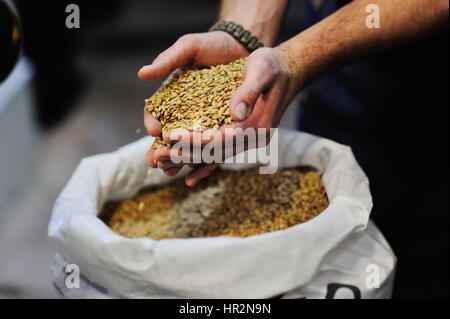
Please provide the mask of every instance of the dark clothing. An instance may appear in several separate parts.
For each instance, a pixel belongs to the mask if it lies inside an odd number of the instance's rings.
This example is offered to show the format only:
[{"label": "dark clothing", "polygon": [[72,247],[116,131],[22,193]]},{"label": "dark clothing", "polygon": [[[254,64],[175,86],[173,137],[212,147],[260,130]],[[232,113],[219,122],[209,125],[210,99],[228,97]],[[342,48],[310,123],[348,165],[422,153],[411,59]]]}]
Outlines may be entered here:
[{"label": "dark clothing", "polygon": [[[398,265],[393,297],[448,297],[448,227],[449,223],[448,194],[448,131],[449,85],[448,64],[449,56],[448,31],[375,55],[327,75],[305,88],[301,104],[302,109],[299,125],[301,130],[326,137],[351,146],[357,159],[369,178],[374,205],[371,217],[379,227],[391,245],[398,258]],[[309,25],[319,21],[339,8],[340,1],[325,0],[319,11],[309,3]]]}]

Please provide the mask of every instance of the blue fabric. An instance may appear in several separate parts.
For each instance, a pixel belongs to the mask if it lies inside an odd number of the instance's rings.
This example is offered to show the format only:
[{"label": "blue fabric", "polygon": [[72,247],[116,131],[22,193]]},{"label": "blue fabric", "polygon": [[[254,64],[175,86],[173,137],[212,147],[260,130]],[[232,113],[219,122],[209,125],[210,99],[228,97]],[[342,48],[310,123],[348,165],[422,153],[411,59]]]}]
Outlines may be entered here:
[{"label": "blue fabric", "polygon": [[[448,236],[449,210],[448,200],[449,184],[449,113],[449,47],[448,30],[411,43],[401,45],[381,53],[370,56],[354,64],[330,73],[315,81],[304,89],[299,122],[299,129],[351,146],[357,160],[369,177],[374,206],[371,217],[380,228],[390,243],[399,259],[399,265],[395,280],[394,297],[430,298],[448,296],[448,258],[449,240]],[[323,7],[319,11],[308,1],[306,27],[328,16],[340,7],[338,0],[324,0]]]},{"label": "blue fabric", "polygon": [[[420,102],[427,99],[423,91],[430,90],[434,91],[438,103],[448,99],[448,94],[445,86],[448,81],[448,54],[448,31],[441,35],[421,40],[411,44],[407,44],[370,57],[331,73],[309,84],[304,90],[307,102],[301,104],[305,108],[314,108],[327,111],[361,130],[368,130],[376,128],[382,118],[393,109],[405,104],[416,105]],[[307,0],[306,28],[327,17],[349,1],[341,0],[322,0],[323,4],[320,9],[314,7],[312,0]],[[429,87],[431,82],[436,88]]]},{"label": "blue fabric", "polygon": [[[322,108],[327,108],[341,117],[351,121],[353,125],[366,127],[371,125],[370,119],[373,118],[373,111],[381,101],[377,98],[380,94],[374,94],[379,83],[380,79],[374,66],[367,62],[363,61],[334,72],[309,85],[305,90],[308,100],[310,104],[318,105]],[[341,4],[334,0],[323,0],[321,8],[315,8],[312,0],[308,0],[306,8],[307,12],[305,29],[310,26],[325,18],[340,8]]]}]

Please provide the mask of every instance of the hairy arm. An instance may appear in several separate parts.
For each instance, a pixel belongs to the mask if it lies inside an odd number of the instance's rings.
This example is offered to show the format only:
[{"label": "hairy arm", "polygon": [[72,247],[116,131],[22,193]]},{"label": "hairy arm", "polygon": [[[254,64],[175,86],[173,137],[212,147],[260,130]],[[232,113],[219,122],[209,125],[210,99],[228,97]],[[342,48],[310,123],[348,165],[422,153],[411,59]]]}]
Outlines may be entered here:
[{"label": "hairy arm", "polygon": [[235,22],[240,24],[254,34],[267,46],[271,47],[274,43],[277,37],[286,9],[289,0],[223,0],[220,11],[219,20],[226,20]]},{"label": "hairy arm", "polygon": [[[295,79],[295,89],[298,90],[315,78],[329,71],[350,63],[370,54],[387,49],[396,45],[423,37],[431,33],[448,28],[449,4],[448,0],[355,0],[320,22],[279,46],[278,49],[282,52],[291,74]],[[379,6],[380,22],[380,28],[367,28],[365,19],[370,15],[365,10],[370,3]]]},{"label": "hairy arm", "polygon": [[[355,0],[333,14],[291,39],[274,48],[261,48],[250,54],[244,67],[243,82],[234,95],[230,103],[231,113],[234,120],[233,125],[238,128],[271,128],[277,126],[285,110],[296,94],[311,81],[329,71],[354,62],[366,56],[402,43],[415,40],[448,27],[449,4],[447,0]],[[192,35],[175,45],[154,62],[155,66],[142,73],[142,78],[154,79],[157,72],[151,71],[165,65],[168,70],[183,65],[192,60],[201,65],[223,63],[248,54],[232,37],[222,31],[202,36]],[[242,25],[260,38],[266,46],[271,47],[276,39],[287,4],[287,0],[223,0],[220,19],[233,21]],[[170,150],[161,148],[154,152],[150,150],[148,156],[149,165],[154,165],[154,160],[158,160],[158,165],[169,175],[175,175],[180,168],[166,159]],[[200,165],[187,176],[187,185],[194,185],[198,180],[207,176],[217,167],[217,163]],[[370,13],[366,12],[366,7],[371,4],[378,5],[380,12],[380,28],[367,28],[366,20]],[[146,125],[151,135],[155,126]],[[219,42],[221,35],[224,39],[224,45]],[[226,50],[234,45],[236,50]],[[173,140],[167,133],[165,139]],[[233,57],[228,52],[236,52]],[[155,130],[154,135],[159,134],[159,130]],[[214,50],[210,47],[215,43]]]}]

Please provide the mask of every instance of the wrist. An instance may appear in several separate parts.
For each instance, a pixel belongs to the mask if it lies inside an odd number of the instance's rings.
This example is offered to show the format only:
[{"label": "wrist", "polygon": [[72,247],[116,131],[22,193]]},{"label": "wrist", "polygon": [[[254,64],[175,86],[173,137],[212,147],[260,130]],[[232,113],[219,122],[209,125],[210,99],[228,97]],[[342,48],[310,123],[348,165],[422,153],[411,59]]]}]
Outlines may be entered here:
[{"label": "wrist", "polygon": [[308,81],[306,76],[307,72],[304,65],[303,65],[293,57],[291,53],[287,47],[282,46],[278,46],[274,48],[274,49],[278,56],[281,64],[288,79],[289,84],[288,91],[288,95],[294,96],[304,87],[305,87]]},{"label": "wrist", "polygon": [[260,40],[257,36],[253,34],[248,30],[243,27],[243,26],[232,21],[220,20],[213,25],[208,31],[222,31],[228,34],[242,44],[250,53],[254,51],[259,48],[264,47],[264,43],[260,41]]},{"label": "wrist", "polygon": [[221,17],[220,20],[228,21],[232,21],[236,23],[241,25],[244,28],[260,39],[260,41],[264,43],[264,45],[270,47],[273,45],[273,41],[270,36],[267,32],[264,32],[264,29],[262,25],[257,23],[252,23],[248,21],[244,20],[240,21],[241,20],[231,17]]},{"label": "wrist", "polygon": [[226,32],[224,31],[211,31],[208,33],[217,33],[217,36],[224,37],[226,41],[228,44],[228,48],[232,47],[232,50],[236,50],[237,47],[240,53],[241,51],[241,56],[239,57],[246,57],[250,55],[251,53],[242,43]]},{"label": "wrist", "polygon": [[279,30],[288,4],[288,0],[222,0],[222,3],[219,18],[221,20],[233,21],[240,24],[245,28],[254,34],[263,42],[266,47],[272,47],[278,35]]}]

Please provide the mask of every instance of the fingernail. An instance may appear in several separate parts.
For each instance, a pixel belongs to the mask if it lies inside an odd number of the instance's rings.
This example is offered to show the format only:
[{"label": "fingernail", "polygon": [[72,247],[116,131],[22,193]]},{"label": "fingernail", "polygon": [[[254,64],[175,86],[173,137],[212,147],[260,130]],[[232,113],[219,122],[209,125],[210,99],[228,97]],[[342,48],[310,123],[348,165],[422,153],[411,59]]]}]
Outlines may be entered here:
[{"label": "fingernail", "polygon": [[248,107],[246,103],[244,102],[240,102],[237,106],[235,111],[238,121],[243,121],[247,118],[248,112]]},{"label": "fingernail", "polygon": [[143,72],[151,68],[151,65],[145,65],[147,66],[143,66],[140,70],[139,72]]},{"label": "fingernail", "polygon": [[191,178],[188,174],[185,178],[185,182],[187,186],[192,187],[196,185],[197,181],[193,178]]}]

